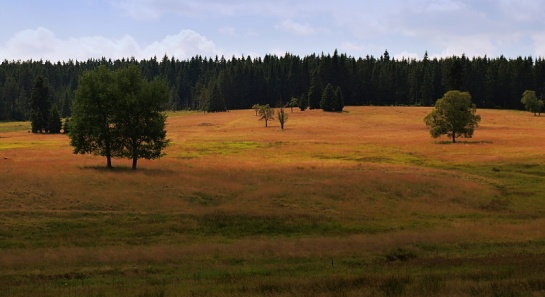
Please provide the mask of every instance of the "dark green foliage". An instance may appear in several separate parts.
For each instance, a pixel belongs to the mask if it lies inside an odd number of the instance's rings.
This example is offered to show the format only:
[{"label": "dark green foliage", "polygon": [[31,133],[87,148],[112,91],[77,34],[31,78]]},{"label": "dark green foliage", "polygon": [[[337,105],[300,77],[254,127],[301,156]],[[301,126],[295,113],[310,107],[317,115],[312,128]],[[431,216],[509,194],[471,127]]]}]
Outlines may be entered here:
[{"label": "dark green foliage", "polygon": [[309,105],[307,95],[304,91],[304,93],[302,93],[299,99],[298,105],[301,111],[303,111],[307,109]]},{"label": "dark green foliage", "polygon": [[333,107],[334,105],[333,101],[336,99],[334,99],[335,95],[335,92],[332,85],[328,84],[325,88],[322,94],[320,104],[320,108],[324,110],[325,111],[334,111]]},{"label": "dark green foliage", "polygon": [[60,133],[62,128],[62,122],[60,114],[55,104],[53,106],[50,111],[48,118],[47,127],[47,131],[48,129],[49,133],[56,134]]},{"label": "dark green foliage", "polygon": [[168,103],[169,95],[169,90],[165,82],[157,78],[150,82],[143,77],[136,65],[115,71],[108,70],[105,66],[101,66],[97,70],[88,72],[81,77],[74,101],[69,133],[74,152],[82,154],[90,153],[107,157],[107,168],[112,168],[111,157],[119,157],[133,159],[132,168],[136,170],[138,158],[153,159],[162,157],[162,150],[169,144],[166,138],[165,123],[166,117],[162,111]]},{"label": "dark green foliage", "polygon": [[63,132],[64,134],[68,134],[70,130],[70,118],[66,118],[63,124]]},{"label": "dark green foliage", "polygon": [[107,167],[112,168],[111,159],[116,151],[115,148],[118,147],[117,138],[113,117],[115,113],[115,92],[111,85],[114,80],[114,74],[105,66],[100,66],[97,70],[85,72],[79,79],[74,100],[72,104],[72,112],[69,135],[75,154],[91,154],[105,156],[107,160]]},{"label": "dark green foliage", "polygon": [[225,105],[225,100],[220,89],[218,84],[214,83],[210,90],[205,110],[208,112],[222,112],[227,110],[226,106]]},{"label": "dark green foliage", "polygon": [[34,80],[40,75],[48,89],[50,106],[56,104],[62,117],[70,117],[74,92],[78,85],[78,79],[85,71],[96,70],[101,64],[112,70],[125,68],[129,65],[135,65],[149,81],[158,76],[165,79],[169,89],[169,101],[164,108],[179,109],[197,109],[208,110],[208,99],[217,83],[224,102],[211,106],[210,110],[237,109],[249,108],[252,102],[272,106],[278,101],[287,102],[294,97],[299,98],[299,109],[319,108],[324,88],[329,83],[341,89],[345,100],[344,105],[414,105],[431,106],[434,100],[449,90],[456,89],[470,92],[478,106],[485,108],[498,108],[521,109],[520,96],[525,90],[534,90],[539,99],[545,94],[545,58],[519,57],[510,60],[502,56],[492,59],[485,57],[469,58],[465,56],[430,59],[426,53],[422,60],[393,59],[386,50],[382,56],[350,57],[335,51],[333,55],[313,54],[303,57],[287,54],[283,56],[267,55],[263,58],[235,57],[228,60],[223,57],[207,58],[198,56],[182,61],[166,57],[137,61],[133,59],[110,60],[106,59],[52,63],[48,61],[0,62],[0,121],[36,119],[35,132],[45,132],[43,117],[49,114],[50,108],[45,108],[44,114],[32,113],[31,98]]},{"label": "dark green foliage", "polygon": [[478,115],[476,115],[476,109],[475,104],[472,103],[471,96],[468,92],[462,92],[457,90],[446,92],[442,99],[437,100],[434,110],[425,117],[424,121],[429,129],[432,137],[436,138],[442,135],[446,135],[452,138],[452,142],[456,142],[456,137],[462,137],[471,138],[475,129],[482,118]]},{"label": "dark green foliage", "polygon": [[32,133],[44,133],[48,132],[48,127],[47,127],[50,110],[49,91],[47,84],[41,76],[36,79],[36,80],[32,89],[31,100],[31,118],[30,116]]},{"label": "dark green foliage", "polygon": [[541,112],[543,108],[544,103],[543,100],[537,98],[535,91],[526,90],[523,94],[521,101],[527,111],[534,113],[534,116],[540,115]]},{"label": "dark green foliage", "polygon": [[308,104],[310,109],[316,109],[320,108],[320,104],[322,97],[323,92],[321,80],[318,70],[314,71],[308,93]]},{"label": "dark green foliage", "polygon": [[340,88],[341,87],[337,87],[335,91],[334,98],[334,99],[332,103],[332,107],[333,111],[342,111],[344,107],[344,97]]},{"label": "dark green foliage", "polygon": [[324,90],[320,103],[320,108],[325,111],[334,112],[339,112],[343,110],[344,106],[344,98],[341,90],[339,86],[334,90],[333,86],[329,83]]},{"label": "dark green foliage", "polygon": [[136,169],[138,158],[151,159],[156,159],[163,155],[162,151],[168,144],[166,137],[165,125],[166,117],[162,111],[168,102],[169,96],[169,90],[166,83],[162,80],[157,78],[150,82],[144,79],[136,66],[131,66],[127,68],[118,70],[115,74],[115,83],[112,87],[116,88],[115,102],[115,109],[112,117],[112,121],[115,125],[115,132],[117,145],[115,155],[121,157],[132,159],[132,169]]}]

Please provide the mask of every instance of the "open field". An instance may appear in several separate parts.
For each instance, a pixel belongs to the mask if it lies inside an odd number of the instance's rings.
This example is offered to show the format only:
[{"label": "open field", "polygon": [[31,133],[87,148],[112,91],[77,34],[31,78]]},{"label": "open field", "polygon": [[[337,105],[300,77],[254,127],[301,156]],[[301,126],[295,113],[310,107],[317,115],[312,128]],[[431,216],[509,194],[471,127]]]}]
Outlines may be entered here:
[{"label": "open field", "polygon": [[113,160],[114,170],[107,171],[103,157],[73,155],[67,135],[32,135],[28,123],[0,123],[0,296],[536,296],[545,295],[545,222],[545,118],[519,111],[477,110],[483,120],[473,137],[452,145],[447,138],[431,139],[422,120],[431,108],[385,107],[347,107],[344,113],[325,113],[317,110],[291,113],[284,131],[275,121],[266,129],[251,110],[212,114],[178,112],[169,114],[167,129],[171,143],[164,158],[155,161],[139,160],[139,171],[130,171],[130,160]]}]

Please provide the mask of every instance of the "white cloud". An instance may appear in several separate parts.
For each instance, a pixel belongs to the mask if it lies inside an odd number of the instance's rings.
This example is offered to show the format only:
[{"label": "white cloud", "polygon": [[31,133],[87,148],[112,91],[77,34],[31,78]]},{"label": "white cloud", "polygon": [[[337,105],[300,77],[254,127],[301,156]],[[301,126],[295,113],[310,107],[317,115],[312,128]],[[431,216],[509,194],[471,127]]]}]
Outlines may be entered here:
[{"label": "white cloud", "polygon": [[404,52],[394,54],[393,57],[394,59],[399,60],[407,59],[409,60],[414,59],[418,59],[418,54],[414,53],[406,52],[408,51],[402,51]]},{"label": "white cloud", "polygon": [[221,55],[221,51],[217,49],[216,45],[205,37],[191,30],[182,30],[179,34],[166,36],[162,41],[157,41],[145,48],[142,52],[143,57],[160,56],[167,55],[182,59],[190,58],[196,55],[209,56]]},{"label": "white cloud", "polygon": [[222,53],[211,40],[191,30],[183,30],[175,35],[169,35],[162,40],[143,47],[132,37],[127,35],[117,39],[113,39],[100,36],[93,36],[77,38],[63,39],[58,38],[55,33],[46,28],[40,27],[34,30],[25,30],[17,33],[5,44],[0,46],[0,57],[10,60],[17,60],[40,59],[54,61],[66,61],[70,59],[79,60],[86,60],[90,58],[99,58],[104,57],[113,59],[134,57],[140,59],[156,56],[160,57],[166,54],[181,59],[189,58],[196,55],[211,56]]},{"label": "white cloud", "polygon": [[317,33],[315,32],[317,31],[308,24],[301,24],[288,19],[283,21],[278,25],[277,24],[277,29],[279,29],[292,34],[299,35],[311,35]]},{"label": "white cloud", "polygon": [[463,54],[468,57],[485,56],[493,56],[497,54],[497,49],[492,40],[491,36],[485,35],[474,35],[470,36],[457,36],[441,37],[436,39],[435,42],[437,44],[443,49],[441,53],[430,55],[433,57],[447,57],[455,55],[460,56]]}]

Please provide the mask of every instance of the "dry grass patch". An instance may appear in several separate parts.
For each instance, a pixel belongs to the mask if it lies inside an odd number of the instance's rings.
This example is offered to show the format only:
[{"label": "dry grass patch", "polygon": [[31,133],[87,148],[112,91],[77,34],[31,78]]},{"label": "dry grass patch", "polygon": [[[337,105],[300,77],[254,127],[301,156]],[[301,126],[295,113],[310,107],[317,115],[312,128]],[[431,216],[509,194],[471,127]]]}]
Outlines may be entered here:
[{"label": "dry grass patch", "polygon": [[[351,296],[365,291],[374,296],[409,295],[488,295],[523,288],[524,293],[544,290],[536,280],[539,267],[528,270],[527,278],[493,272],[499,267],[521,272],[526,264],[541,260],[545,251],[543,227],[545,212],[545,152],[536,136],[545,128],[544,119],[516,111],[478,110],[483,119],[473,138],[454,144],[430,137],[422,120],[430,108],[374,107],[348,107],[344,113],[326,113],[316,110],[292,113],[284,131],[276,122],[266,129],[251,109],[212,114],[172,113],[168,119],[167,136],[172,142],[163,159],[151,161],[142,160],[138,171],[130,171],[130,160],[114,160],[115,170],[106,170],[104,157],[73,155],[66,135],[34,135],[8,124],[0,132],[0,282],[0,296],[59,295],[110,296],[121,295],[222,295],[226,296],[295,295]],[[455,262],[459,267],[451,280],[448,271]],[[123,281],[125,290],[115,284]]]}]

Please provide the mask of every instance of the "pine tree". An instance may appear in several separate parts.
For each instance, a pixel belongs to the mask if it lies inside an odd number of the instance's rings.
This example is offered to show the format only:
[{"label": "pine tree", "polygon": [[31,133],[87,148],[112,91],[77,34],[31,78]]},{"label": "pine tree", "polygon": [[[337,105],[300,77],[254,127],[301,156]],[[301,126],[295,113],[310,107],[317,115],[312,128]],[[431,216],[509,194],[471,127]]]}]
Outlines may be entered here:
[{"label": "pine tree", "polygon": [[322,94],[320,104],[320,108],[324,110],[325,111],[334,111],[334,103],[333,103],[335,95],[335,92],[332,85],[328,84],[324,90]]},{"label": "pine tree", "polygon": [[334,94],[334,99],[332,103],[332,111],[336,111],[340,112],[343,110],[344,106],[344,99],[341,88],[339,87],[337,87]]},{"label": "pine tree", "polygon": [[208,103],[206,109],[207,112],[222,112],[227,110],[225,104],[225,100],[217,83],[214,83],[211,90],[209,94]]},{"label": "pine tree", "polygon": [[47,126],[50,109],[49,94],[49,89],[44,80],[41,76],[37,78],[32,90],[31,99],[31,125],[33,133],[37,133],[48,132]]},{"label": "pine tree", "polygon": [[304,92],[303,92],[300,97],[299,100],[298,105],[301,111],[303,111],[307,109],[309,105],[307,94]]},{"label": "pine tree", "polygon": [[320,108],[320,104],[321,98],[323,93],[321,80],[319,72],[316,69],[313,73],[310,87],[308,93],[308,105],[310,109],[315,109]]},{"label": "pine tree", "polygon": [[52,105],[54,106],[51,109],[48,117],[47,128],[48,132],[53,134],[57,134],[61,132],[62,124],[62,122],[61,117],[56,105]]}]

